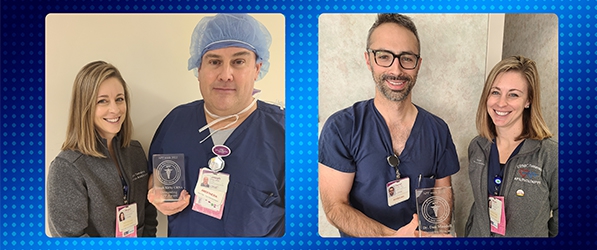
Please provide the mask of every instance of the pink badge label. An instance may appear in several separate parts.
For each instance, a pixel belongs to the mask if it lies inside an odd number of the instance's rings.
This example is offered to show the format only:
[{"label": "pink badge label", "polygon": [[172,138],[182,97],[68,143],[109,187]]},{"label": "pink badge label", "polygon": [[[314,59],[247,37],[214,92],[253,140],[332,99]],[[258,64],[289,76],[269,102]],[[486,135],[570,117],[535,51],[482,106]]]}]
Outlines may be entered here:
[{"label": "pink badge label", "polygon": [[115,237],[137,237],[137,227],[138,223],[137,216],[137,210],[136,203],[128,204],[116,207],[116,227],[115,231],[116,233]]},{"label": "pink badge label", "polygon": [[195,196],[193,203],[192,209],[197,212],[213,217],[220,220],[222,217],[225,204],[226,195],[229,182],[229,175],[225,173],[220,173],[212,171],[206,168],[201,168],[199,172],[198,182],[194,190]]},{"label": "pink badge label", "polygon": [[503,196],[489,196],[489,212],[490,216],[491,232],[496,233],[501,235],[505,235],[506,228],[505,207],[504,202],[505,200]]}]

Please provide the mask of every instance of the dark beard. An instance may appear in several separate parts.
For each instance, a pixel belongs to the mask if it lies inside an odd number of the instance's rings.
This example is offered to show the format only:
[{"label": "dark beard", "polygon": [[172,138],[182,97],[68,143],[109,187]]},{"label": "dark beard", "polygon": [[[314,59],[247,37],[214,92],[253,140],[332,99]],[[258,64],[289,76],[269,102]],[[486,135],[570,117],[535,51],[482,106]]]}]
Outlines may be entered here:
[{"label": "dark beard", "polygon": [[[413,78],[407,75],[399,75],[397,76],[382,74],[378,80],[373,76],[375,80],[377,89],[385,96],[388,100],[398,102],[403,101],[411,92],[416,82],[416,77]],[[401,80],[405,81],[406,87],[405,89],[399,91],[395,91],[388,88],[385,83],[386,80]]]}]

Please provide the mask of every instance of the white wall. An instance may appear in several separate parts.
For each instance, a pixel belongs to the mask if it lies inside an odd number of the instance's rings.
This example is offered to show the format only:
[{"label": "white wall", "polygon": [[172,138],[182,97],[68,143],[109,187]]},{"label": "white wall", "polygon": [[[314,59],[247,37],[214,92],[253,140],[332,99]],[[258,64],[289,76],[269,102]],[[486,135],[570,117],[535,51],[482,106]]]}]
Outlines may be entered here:
[{"label": "white wall", "polygon": [[[46,174],[50,163],[59,152],[65,137],[72,84],[77,73],[87,63],[97,60],[103,60],[115,65],[121,72],[128,85],[131,94],[130,109],[134,130],[133,138],[140,141],[146,152],[157,127],[166,114],[175,106],[201,98],[196,77],[187,68],[191,35],[195,26],[204,15],[196,14],[133,14],[50,14],[46,18]],[[269,73],[255,84],[255,88],[263,90],[258,98],[267,102],[284,104],[285,74],[285,20],[282,14],[259,14],[253,16],[267,27],[273,37]],[[160,214],[158,236],[165,236],[167,220]]]}]

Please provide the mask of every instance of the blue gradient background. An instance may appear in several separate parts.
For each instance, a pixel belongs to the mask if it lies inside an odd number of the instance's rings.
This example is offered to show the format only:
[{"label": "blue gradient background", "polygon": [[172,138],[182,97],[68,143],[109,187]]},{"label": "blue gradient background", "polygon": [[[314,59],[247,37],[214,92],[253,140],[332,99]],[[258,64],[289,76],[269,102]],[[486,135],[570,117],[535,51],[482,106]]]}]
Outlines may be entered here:
[{"label": "blue gradient background", "polygon": [[[594,0],[565,2],[553,1],[478,1],[444,0],[401,1],[335,0],[290,1],[280,0],[207,1],[203,2],[177,0],[93,1],[89,0],[69,1],[3,1],[1,3],[1,98],[0,245],[0,249],[118,249],[122,248],[145,249],[394,249],[485,249],[489,248],[510,249],[594,249],[597,245],[597,95],[597,4]],[[48,238],[44,231],[44,186],[45,54],[45,16],[49,13],[200,13],[228,12],[283,13],[286,19],[286,35],[287,179],[287,228],[285,237],[274,239],[246,238],[71,239]],[[324,13],[373,13],[377,12],[425,13],[555,13],[559,19],[559,102],[560,234],[554,239],[517,238],[513,239],[484,239],[466,238],[444,239],[331,239],[318,237],[317,212],[317,182],[318,48],[318,15]]]}]

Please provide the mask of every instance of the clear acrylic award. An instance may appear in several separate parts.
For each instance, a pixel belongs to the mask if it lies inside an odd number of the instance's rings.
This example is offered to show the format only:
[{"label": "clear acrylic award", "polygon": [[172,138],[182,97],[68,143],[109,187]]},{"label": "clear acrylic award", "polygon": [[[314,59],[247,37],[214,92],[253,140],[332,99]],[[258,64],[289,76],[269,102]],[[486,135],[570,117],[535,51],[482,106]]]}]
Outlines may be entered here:
[{"label": "clear acrylic award", "polygon": [[452,211],[453,207],[452,198],[452,190],[451,185],[447,187],[440,187],[416,189],[416,196],[417,212],[419,220],[419,237],[432,236],[448,236],[452,229]]},{"label": "clear acrylic award", "polygon": [[154,183],[153,187],[156,194],[162,197],[167,202],[177,201],[183,188],[184,190],[185,175],[184,154],[153,154],[153,169]]}]

